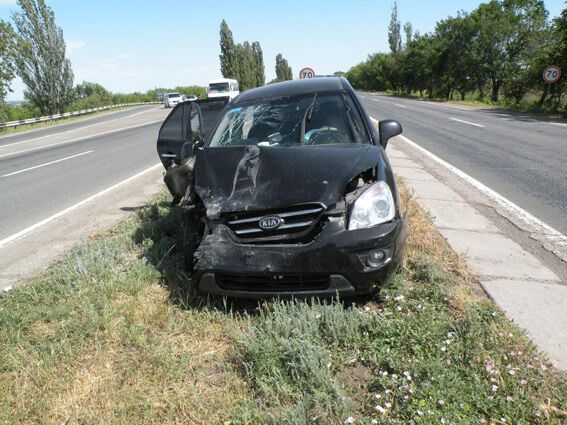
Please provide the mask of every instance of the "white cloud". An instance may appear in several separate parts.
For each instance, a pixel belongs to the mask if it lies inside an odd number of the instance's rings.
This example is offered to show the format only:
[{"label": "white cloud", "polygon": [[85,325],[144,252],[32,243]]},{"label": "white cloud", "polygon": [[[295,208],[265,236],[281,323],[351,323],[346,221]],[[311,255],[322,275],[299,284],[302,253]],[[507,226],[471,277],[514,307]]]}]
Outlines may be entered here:
[{"label": "white cloud", "polygon": [[66,42],[66,51],[69,52],[80,49],[86,46],[87,43],[83,40],[79,39],[72,39],[67,41]]}]

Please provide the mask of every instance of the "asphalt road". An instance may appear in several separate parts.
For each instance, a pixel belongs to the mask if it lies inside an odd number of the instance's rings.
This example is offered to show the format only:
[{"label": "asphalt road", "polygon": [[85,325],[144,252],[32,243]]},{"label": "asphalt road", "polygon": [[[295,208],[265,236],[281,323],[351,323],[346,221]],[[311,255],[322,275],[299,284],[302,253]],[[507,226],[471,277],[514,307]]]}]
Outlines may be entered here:
[{"label": "asphalt road", "polygon": [[149,105],[124,110],[58,126],[0,138],[0,241],[42,220],[159,162],[155,144],[159,126],[169,111],[155,105]]},{"label": "asphalt road", "polygon": [[560,232],[567,235],[567,124],[542,120],[525,115],[506,112],[500,110],[482,109],[457,105],[451,105],[363,93],[359,93],[367,112],[376,119],[397,119],[403,126],[404,136],[496,191]]}]

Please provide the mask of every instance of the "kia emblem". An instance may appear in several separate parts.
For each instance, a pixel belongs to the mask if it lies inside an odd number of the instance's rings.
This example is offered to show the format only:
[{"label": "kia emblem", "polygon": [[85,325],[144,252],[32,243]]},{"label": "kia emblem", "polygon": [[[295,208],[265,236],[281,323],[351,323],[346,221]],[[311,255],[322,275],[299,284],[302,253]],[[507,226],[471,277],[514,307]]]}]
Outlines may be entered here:
[{"label": "kia emblem", "polygon": [[283,222],[283,219],[278,216],[268,216],[261,218],[258,223],[259,227],[263,230],[269,231],[270,230],[274,230],[278,228]]}]

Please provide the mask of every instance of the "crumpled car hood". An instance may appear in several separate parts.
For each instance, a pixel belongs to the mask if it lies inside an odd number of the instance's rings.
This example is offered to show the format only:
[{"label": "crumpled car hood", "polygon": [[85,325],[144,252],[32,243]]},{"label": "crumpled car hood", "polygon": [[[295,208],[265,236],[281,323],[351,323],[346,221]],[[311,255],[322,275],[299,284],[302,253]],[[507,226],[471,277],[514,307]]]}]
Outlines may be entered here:
[{"label": "crumpled car hood", "polygon": [[338,203],[343,199],[347,185],[354,177],[381,162],[381,148],[371,145],[351,144],[353,145],[280,147],[245,146],[206,148],[197,151],[195,165],[195,190],[204,203],[209,218],[218,218],[220,214],[234,212],[273,209],[300,203],[320,202],[327,206]]}]

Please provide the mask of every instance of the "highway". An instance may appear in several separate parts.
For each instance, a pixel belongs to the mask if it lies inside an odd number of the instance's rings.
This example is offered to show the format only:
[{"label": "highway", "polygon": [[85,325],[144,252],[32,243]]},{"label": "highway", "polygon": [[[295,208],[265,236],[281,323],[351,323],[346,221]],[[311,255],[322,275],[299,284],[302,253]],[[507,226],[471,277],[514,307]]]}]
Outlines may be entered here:
[{"label": "highway", "polygon": [[398,120],[402,124],[404,136],[494,190],[563,234],[567,234],[567,123],[546,121],[525,115],[488,109],[417,100],[365,93],[359,93],[361,100],[369,115],[379,120],[389,118]]},{"label": "highway", "polygon": [[146,105],[97,116],[69,123],[0,138],[0,251],[3,240],[61,211],[78,202],[158,163],[155,143],[159,127],[169,112],[159,105]]}]

